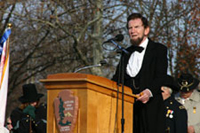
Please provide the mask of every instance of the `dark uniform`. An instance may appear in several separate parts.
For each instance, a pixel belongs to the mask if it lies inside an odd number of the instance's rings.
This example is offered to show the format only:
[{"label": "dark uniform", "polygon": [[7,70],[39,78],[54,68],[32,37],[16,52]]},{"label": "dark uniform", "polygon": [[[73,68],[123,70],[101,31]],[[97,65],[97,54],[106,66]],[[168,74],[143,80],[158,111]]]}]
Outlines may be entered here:
[{"label": "dark uniform", "polygon": [[12,111],[10,118],[11,118],[13,129],[12,128],[12,133],[29,133],[31,130],[31,133],[46,133],[46,110],[47,112],[46,104],[40,104],[40,106],[36,108],[35,113],[35,119],[31,118],[29,114],[24,113],[22,109],[18,108]]},{"label": "dark uniform", "polygon": [[187,112],[184,106],[178,102],[177,102],[173,96],[173,95],[169,97],[169,98],[164,101],[166,106],[166,133],[187,133]]}]

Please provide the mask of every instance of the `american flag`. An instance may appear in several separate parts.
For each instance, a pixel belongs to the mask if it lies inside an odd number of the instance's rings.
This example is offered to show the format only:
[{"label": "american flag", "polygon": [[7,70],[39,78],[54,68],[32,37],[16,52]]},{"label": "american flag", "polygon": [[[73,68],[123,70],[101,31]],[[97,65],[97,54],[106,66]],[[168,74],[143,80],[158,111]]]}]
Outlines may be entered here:
[{"label": "american flag", "polygon": [[1,57],[0,68],[0,107],[1,105],[0,110],[0,128],[2,128],[4,127],[5,117],[7,98],[8,84],[9,68],[9,35],[11,34],[11,30],[10,27],[6,29],[0,41],[0,53]]}]

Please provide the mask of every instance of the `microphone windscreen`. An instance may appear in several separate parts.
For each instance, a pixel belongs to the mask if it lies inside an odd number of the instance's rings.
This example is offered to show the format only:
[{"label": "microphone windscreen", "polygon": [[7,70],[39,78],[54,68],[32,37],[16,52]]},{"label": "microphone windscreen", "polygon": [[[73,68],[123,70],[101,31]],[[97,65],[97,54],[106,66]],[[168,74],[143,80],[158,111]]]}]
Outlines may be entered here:
[{"label": "microphone windscreen", "polygon": [[116,41],[122,41],[124,38],[125,37],[121,34],[117,34],[119,35],[116,35],[115,39],[116,37]]},{"label": "microphone windscreen", "polygon": [[100,64],[103,65],[107,64],[107,61],[106,60],[102,60],[101,59]]}]

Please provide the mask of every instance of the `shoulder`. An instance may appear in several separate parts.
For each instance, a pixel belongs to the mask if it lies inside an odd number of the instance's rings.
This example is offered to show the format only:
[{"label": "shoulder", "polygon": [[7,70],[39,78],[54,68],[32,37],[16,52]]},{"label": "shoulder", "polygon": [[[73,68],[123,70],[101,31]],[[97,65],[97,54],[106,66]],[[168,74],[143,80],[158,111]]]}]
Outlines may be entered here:
[{"label": "shoulder", "polygon": [[24,119],[24,115],[23,110],[17,107],[17,108],[14,109],[11,113],[10,118],[12,122],[12,125],[16,125],[17,121],[21,120],[23,117]]},{"label": "shoulder", "polygon": [[182,112],[186,112],[186,108],[180,103],[174,99],[174,103],[176,107],[176,109]]},{"label": "shoulder", "polygon": [[195,101],[200,103],[200,92],[198,90],[194,90],[190,98],[194,100]]},{"label": "shoulder", "polygon": [[168,50],[167,49],[167,48],[164,44],[157,42],[155,42],[150,39],[149,40],[148,46],[151,47],[158,49]]},{"label": "shoulder", "polygon": [[180,103],[178,101],[174,100],[174,104],[177,104],[175,105],[179,108],[178,109],[182,110],[186,110],[184,106]]},{"label": "shoulder", "polygon": [[11,113],[11,115],[14,114],[22,114],[23,112],[23,110],[18,107],[14,109]]},{"label": "shoulder", "polygon": [[47,104],[46,103],[42,103],[36,108],[39,109],[46,109],[47,108]]},{"label": "shoulder", "polygon": [[175,98],[171,96],[170,99],[171,104],[173,105],[174,109],[178,110],[182,110],[186,111],[185,107],[180,103],[176,100],[175,99]]},{"label": "shoulder", "polygon": [[43,103],[39,105],[36,109],[36,113],[45,112],[46,112],[47,108],[47,104],[45,103]]},{"label": "shoulder", "polygon": [[42,103],[39,105],[46,108],[47,106],[47,104],[46,103]]},{"label": "shoulder", "polygon": [[38,119],[45,119],[46,121],[47,115],[47,104],[45,103],[41,103],[43,104],[40,104],[37,108],[35,112],[37,120]]}]

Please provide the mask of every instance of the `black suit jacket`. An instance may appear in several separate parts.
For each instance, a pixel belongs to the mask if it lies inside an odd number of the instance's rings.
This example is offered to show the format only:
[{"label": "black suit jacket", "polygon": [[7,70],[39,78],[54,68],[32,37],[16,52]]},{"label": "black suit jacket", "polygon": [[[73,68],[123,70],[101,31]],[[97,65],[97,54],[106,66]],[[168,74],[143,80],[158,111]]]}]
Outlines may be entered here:
[{"label": "black suit jacket", "polygon": [[166,132],[169,133],[187,133],[187,129],[188,125],[187,124],[188,120],[187,116],[187,112],[184,106],[177,101],[175,99],[173,94],[172,96],[165,100],[164,103],[165,101],[166,111]]},{"label": "black suit jacket", "polygon": [[[164,133],[165,125],[165,108],[161,93],[161,86],[163,82],[164,76],[166,76],[167,72],[168,61],[167,60],[167,47],[159,43],[154,42],[149,39],[149,40],[145,53],[143,61],[142,66],[138,74],[134,78],[129,76],[126,72],[126,67],[131,54],[124,54],[124,60],[123,58],[124,65],[124,85],[125,85],[131,88],[133,93],[139,93],[148,88],[151,92],[152,92],[153,96],[146,104],[144,104],[140,102],[135,102],[134,109],[134,133]],[[118,66],[115,74],[112,79],[113,80],[122,83],[121,78],[122,80],[121,76],[119,78],[119,73],[122,75],[120,64],[123,64],[122,61],[122,57],[121,60]],[[132,46],[126,49],[131,53],[134,52],[134,47]],[[140,89],[135,89],[133,86],[133,79],[135,80],[136,84],[139,88]]]}]

